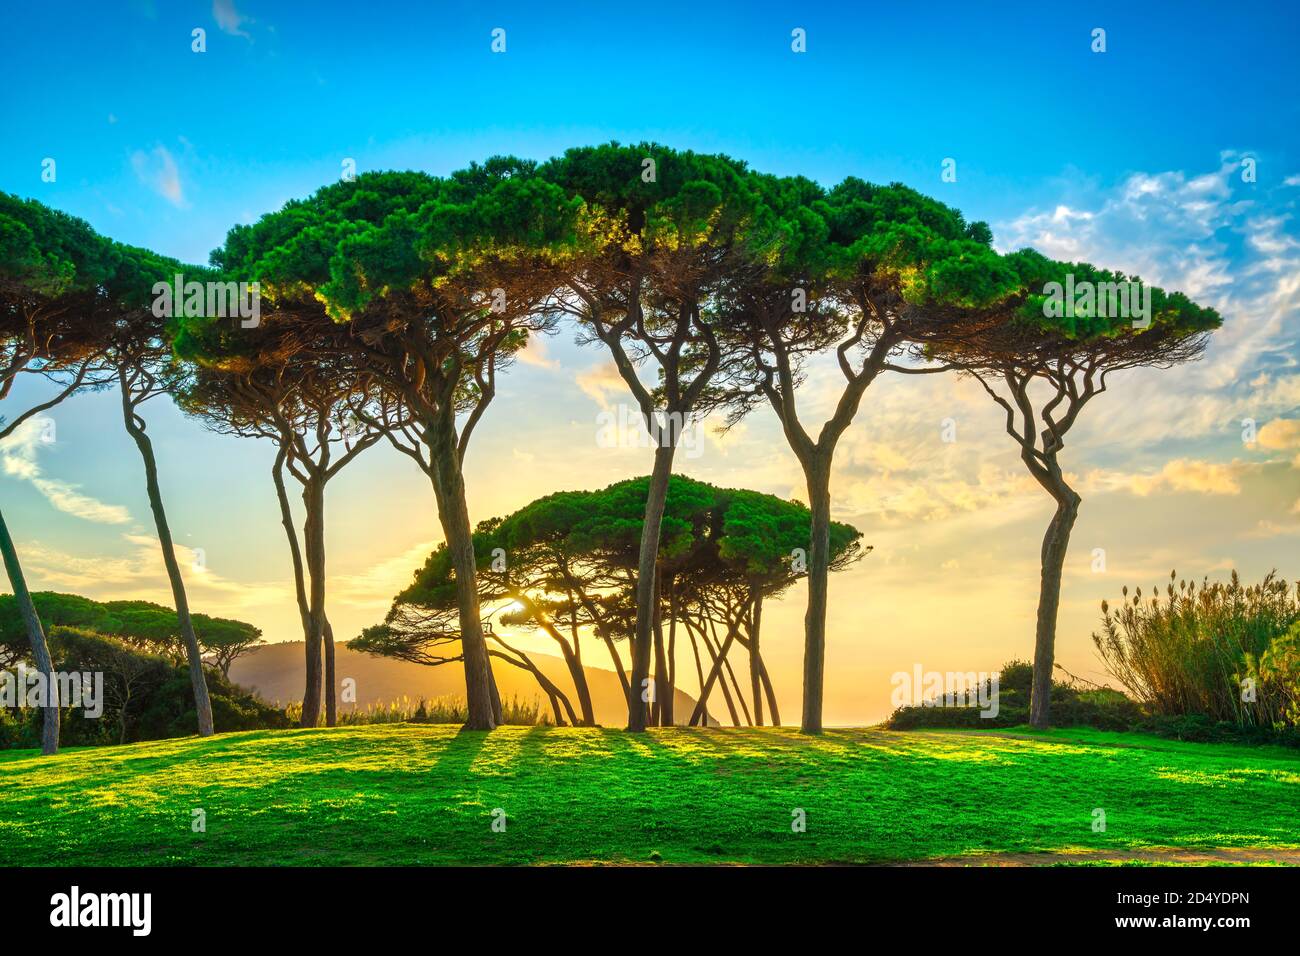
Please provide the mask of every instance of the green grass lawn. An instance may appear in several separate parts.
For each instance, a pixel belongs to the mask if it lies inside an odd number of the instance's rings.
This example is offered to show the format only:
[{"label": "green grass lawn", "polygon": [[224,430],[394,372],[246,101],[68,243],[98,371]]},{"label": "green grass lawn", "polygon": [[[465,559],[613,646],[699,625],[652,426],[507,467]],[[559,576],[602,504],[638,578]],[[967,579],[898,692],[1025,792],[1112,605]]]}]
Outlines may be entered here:
[{"label": "green grass lawn", "polygon": [[[1278,748],[1185,744],[1145,736],[1077,730],[1014,734],[837,730],[813,739],[785,729],[663,729],[639,737],[604,729],[506,727],[488,734],[443,726],[398,724],[309,731],[263,731],[65,752],[50,760],[26,751],[0,753],[0,861],[3,865],[452,864],[588,862],[759,863],[914,861],[966,855],[1042,853],[1123,859],[1146,847],[1255,849],[1250,860],[1295,860],[1300,846],[1300,754]],[[807,832],[791,832],[793,809],[806,810]],[[206,813],[206,833],[191,832],[192,810]],[[506,813],[506,832],[491,831],[496,807]],[[1093,832],[1094,808],[1105,810],[1106,832]]]}]

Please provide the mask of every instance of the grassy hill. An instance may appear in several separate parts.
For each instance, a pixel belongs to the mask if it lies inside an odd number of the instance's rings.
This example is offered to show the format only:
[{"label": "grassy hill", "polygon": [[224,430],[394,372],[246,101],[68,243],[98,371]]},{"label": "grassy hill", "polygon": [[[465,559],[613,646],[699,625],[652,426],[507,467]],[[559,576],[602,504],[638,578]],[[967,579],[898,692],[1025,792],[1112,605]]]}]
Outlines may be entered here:
[{"label": "grassy hill", "polygon": [[[64,752],[51,760],[20,751],[0,752],[0,864],[445,864],[590,862],[761,863],[933,860],[970,855],[969,862],[1029,859],[1035,861],[1148,858],[1300,862],[1300,754],[1279,749],[1187,744],[1136,735],[1073,730],[1028,734],[839,730],[811,739],[787,729],[660,729],[639,737],[605,729],[508,727],[488,734],[447,726],[381,725],[323,730],[265,731]],[[806,811],[807,832],[791,832],[792,811]],[[206,833],[191,832],[192,810],[206,813]],[[490,829],[496,807],[507,814],[504,834]],[[1106,831],[1093,832],[1094,809],[1105,810]]]}]

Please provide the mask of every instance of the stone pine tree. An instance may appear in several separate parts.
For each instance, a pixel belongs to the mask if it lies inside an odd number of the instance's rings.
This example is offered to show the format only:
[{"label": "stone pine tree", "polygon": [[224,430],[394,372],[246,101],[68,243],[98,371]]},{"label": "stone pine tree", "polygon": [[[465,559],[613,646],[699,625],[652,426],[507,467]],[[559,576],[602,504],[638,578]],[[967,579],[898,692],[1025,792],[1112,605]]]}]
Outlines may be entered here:
[{"label": "stone pine tree", "polygon": [[[652,439],[654,458],[643,521],[637,584],[637,621],[631,649],[628,731],[643,731],[650,719],[657,689],[650,684],[655,609],[658,599],[657,559],[668,483],[682,432],[717,401],[713,383],[724,362],[712,311],[719,286],[729,275],[752,266],[755,234],[765,222],[756,209],[757,196],[745,165],[725,157],[674,151],[654,144],[610,145],[574,149],[540,168],[538,173],[584,203],[588,255],[576,257],[567,272],[566,310],[577,318],[585,340],[602,345],[608,351]],[[657,385],[642,382],[638,369],[648,366],[657,376]]]},{"label": "stone pine tree", "polygon": [[[112,280],[118,261],[111,244],[94,233],[86,223],[38,203],[0,192],[0,400],[10,399],[20,377],[45,381],[54,393],[11,417],[0,418],[0,440],[7,438],[35,416],[50,409],[79,390],[101,384],[94,373],[103,348],[95,330],[95,315],[102,303],[104,286]],[[0,553],[22,618],[32,659],[37,670],[45,676],[47,697],[42,719],[42,754],[57,753],[60,725],[58,687],[42,621],[33,604],[16,545],[4,517],[0,512]]]},{"label": "stone pine tree", "polygon": [[[319,308],[307,313],[265,313],[256,329],[246,329],[227,322],[202,320],[188,323],[176,345],[198,362],[179,400],[183,409],[217,433],[268,439],[277,446],[271,474],[290,553],[295,593],[304,635],[306,676],[301,719],[302,727],[318,725],[323,702],[326,727],[337,725],[337,690],[333,633],[326,610],[325,496],[328,483],[383,435],[353,411],[381,401],[374,386],[348,363],[346,331]],[[303,510],[303,524],[300,536],[286,485],[286,476],[298,483]]]},{"label": "stone pine tree", "polygon": [[350,362],[387,392],[395,417],[381,420],[358,410],[394,447],[415,461],[431,481],[440,523],[455,566],[461,654],[465,671],[469,729],[491,729],[499,720],[500,707],[480,620],[470,519],[462,468],[471,436],[495,396],[497,376],[533,334],[545,333],[555,322],[544,306],[556,284],[549,271],[550,246],[571,241],[575,204],[529,176],[527,163],[501,158],[440,180],[420,173],[376,173],[326,187],[304,202],[294,202],[254,224],[234,229],[213,261],[231,274],[258,281],[273,307],[290,311],[323,302],[331,318],[345,326],[351,345]]},{"label": "stone pine tree", "polygon": [[1209,334],[1220,325],[1220,316],[1212,309],[1197,305],[1181,293],[1168,293],[1120,273],[1101,270],[1087,264],[1054,262],[1029,249],[1004,258],[1019,280],[1016,289],[998,309],[963,327],[963,334],[935,339],[918,351],[976,380],[1005,415],[1005,427],[1031,476],[1051,497],[1056,507],[1042,542],[1039,598],[1036,617],[1030,721],[1035,727],[1048,727],[1057,622],[1064,562],[1082,498],[1067,480],[1060,458],[1067,436],[1085,408],[1110,385],[1110,376],[1127,370],[1147,368],[1166,369],[1198,358],[1205,349]]},{"label": "stone pine tree", "polygon": [[[821,732],[830,554],[831,477],[836,448],[858,412],[867,390],[884,370],[905,370],[892,362],[912,343],[965,317],[964,308],[1000,301],[1013,283],[989,245],[991,236],[984,223],[966,223],[959,212],[901,185],[876,186],[851,177],[827,192],[806,179],[763,177],[764,203],[776,220],[772,230],[779,238],[764,253],[761,268],[742,273],[724,292],[728,352],[742,355],[727,383],[733,424],[758,405],[770,404],[803,471],[812,515],[811,540],[807,543],[808,603],[805,619],[802,731]],[[818,427],[809,427],[796,392],[814,368],[821,382],[836,382],[829,417]]]},{"label": "stone pine tree", "polygon": [[154,289],[172,284],[176,275],[187,275],[187,282],[212,278],[205,270],[189,267],[141,249],[117,245],[120,261],[107,293],[110,301],[104,308],[101,323],[106,342],[103,362],[105,368],[117,381],[123,425],[138,450],[144,470],[146,492],[186,652],[195,704],[199,736],[211,736],[215,729],[200,645],[193,625],[188,596],[164,502],[156,453],[143,412],[146,402],[179,393],[190,370],[174,355],[171,331],[177,311],[208,309],[206,294],[201,307],[196,299],[187,306],[175,301],[165,308]]}]

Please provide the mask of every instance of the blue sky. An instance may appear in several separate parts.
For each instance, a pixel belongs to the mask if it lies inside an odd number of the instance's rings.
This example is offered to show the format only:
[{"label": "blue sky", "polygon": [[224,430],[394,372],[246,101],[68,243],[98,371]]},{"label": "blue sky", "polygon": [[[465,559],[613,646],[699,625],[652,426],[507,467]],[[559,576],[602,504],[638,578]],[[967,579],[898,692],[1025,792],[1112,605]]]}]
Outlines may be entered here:
[{"label": "blue sky", "polygon": [[[1170,169],[1213,160],[1223,149],[1252,150],[1266,173],[1297,167],[1300,9],[1295,5],[1156,4],[1100,3],[900,4],[567,3],[557,9],[534,3],[176,2],[64,3],[57,0],[9,9],[2,47],[7,92],[0,109],[7,145],[0,160],[0,185],[75,212],[115,237],[193,260],[204,259],[231,223],[259,215],[338,176],[343,157],[355,158],[360,169],[411,167],[443,172],[495,151],[542,158],[577,143],[652,138],[674,145],[729,152],[773,173],[799,172],[830,183],[851,172],[878,181],[902,180],[951,201],[973,218],[999,219],[1037,201],[1109,184],[1136,170]],[[958,182],[940,184],[940,163],[957,160]],[[57,183],[40,182],[44,157],[58,161]],[[207,53],[191,52],[191,29],[207,30]],[[790,52],[793,28],[807,30],[807,53]],[[491,29],[506,29],[506,53],[490,52]],[[1106,53],[1090,52],[1094,27],[1106,29]],[[180,190],[161,195],[173,163]]]},{"label": "blue sky", "polygon": [[[1124,376],[1081,419],[1063,458],[1085,500],[1066,573],[1058,658],[1071,672],[1102,680],[1089,640],[1100,600],[1169,574],[1260,577],[1273,567],[1300,578],[1300,124],[1297,4],[1106,4],[894,5],[720,4],[597,4],[138,2],[28,4],[8,10],[0,48],[0,187],[81,216],[110,237],[202,262],[227,231],[337,178],[347,157],[364,169],[413,168],[442,173],[499,152],[542,159],[573,145],[617,139],[727,152],[770,172],[905,182],[993,225],[996,243],[1131,271],[1219,308],[1226,322],[1199,364]],[[882,378],[841,446],[833,482],[837,517],[861,527],[876,551],[832,582],[827,722],[860,723],[885,714],[894,670],[988,670],[1030,653],[1040,541],[1051,507],[1017,460],[998,412],[976,386],[944,376]],[[123,433],[113,392],[80,396],[54,410],[58,440],[43,444],[31,430],[0,449],[0,492],[34,588],[168,600],[134,447]],[[147,410],[174,532],[183,548],[202,548],[209,570],[190,579],[194,608],[255,621],[274,640],[297,637],[287,555],[268,476],[270,446],[212,435],[161,400]],[[595,415],[626,398],[606,358],[564,333],[527,351],[475,436],[466,476],[474,519],[504,514],[551,490],[598,486],[649,470],[644,450],[597,448]],[[331,619],[343,639],[378,619],[439,536],[427,481],[403,458],[381,446],[352,464],[330,489]],[[761,409],[728,439],[715,438],[683,470],[707,481],[802,496],[802,478],[770,414]],[[771,666],[784,709],[797,710],[802,592],[771,609]],[[799,397],[810,418],[830,406],[837,382],[814,371]],[[41,393],[25,382],[0,411],[10,416]],[[940,443],[940,422],[957,420],[958,443]],[[792,29],[806,29],[808,53],[790,52]],[[191,52],[193,28],[206,29],[207,52]],[[495,27],[506,29],[506,53],[490,52]],[[1106,29],[1106,53],[1090,52],[1095,27]],[[1091,568],[1092,549],[1106,549],[1109,571]],[[944,159],[957,161],[957,182],[940,180]],[[41,181],[44,158],[56,160],[57,180]],[[1255,422],[1259,440],[1243,441],[1243,420]]]}]

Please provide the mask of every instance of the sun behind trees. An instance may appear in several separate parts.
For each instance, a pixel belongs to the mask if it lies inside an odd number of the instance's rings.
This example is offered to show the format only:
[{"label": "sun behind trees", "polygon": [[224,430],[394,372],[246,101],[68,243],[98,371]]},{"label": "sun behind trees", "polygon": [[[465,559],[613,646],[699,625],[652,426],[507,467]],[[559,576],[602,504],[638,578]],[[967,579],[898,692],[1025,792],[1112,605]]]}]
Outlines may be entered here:
[{"label": "sun behind trees", "polygon": [[[556,724],[594,724],[583,663],[583,635],[603,642],[626,693],[632,683],[618,646],[635,640],[642,514],[651,477],[622,481],[599,491],[562,492],[542,497],[511,515],[482,522],[473,534],[481,605],[495,625],[487,635],[493,657],[533,673],[549,701]],[[694,725],[704,721],[712,689],[719,687],[733,725],[763,725],[765,709],[774,724],[780,721],[776,695],[761,655],[760,638],[763,601],[780,596],[806,574],[806,548],[812,517],[804,505],[751,491],[720,488],[675,474],[667,483],[658,560],[662,587],[652,614],[653,670],[645,701],[651,725],[675,723],[677,641],[689,642],[700,694],[695,712],[685,722]],[[384,622],[368,628],[348,645],[351,649],[431,665],[459,661],[454,570],[444,545],[439,547],[416,573],[414,583],[397,595]],[[571,688],[561,688],[545,676],[525,651],[511,643],[503,628],[535,633],[555,642],[568,666]],[[845,524],[831,523],[832,570],[845,569],[871,549],[860,546],[860,532]],[[737,643],[747,652],[750,680],[738,680],[729,653]]]}]

